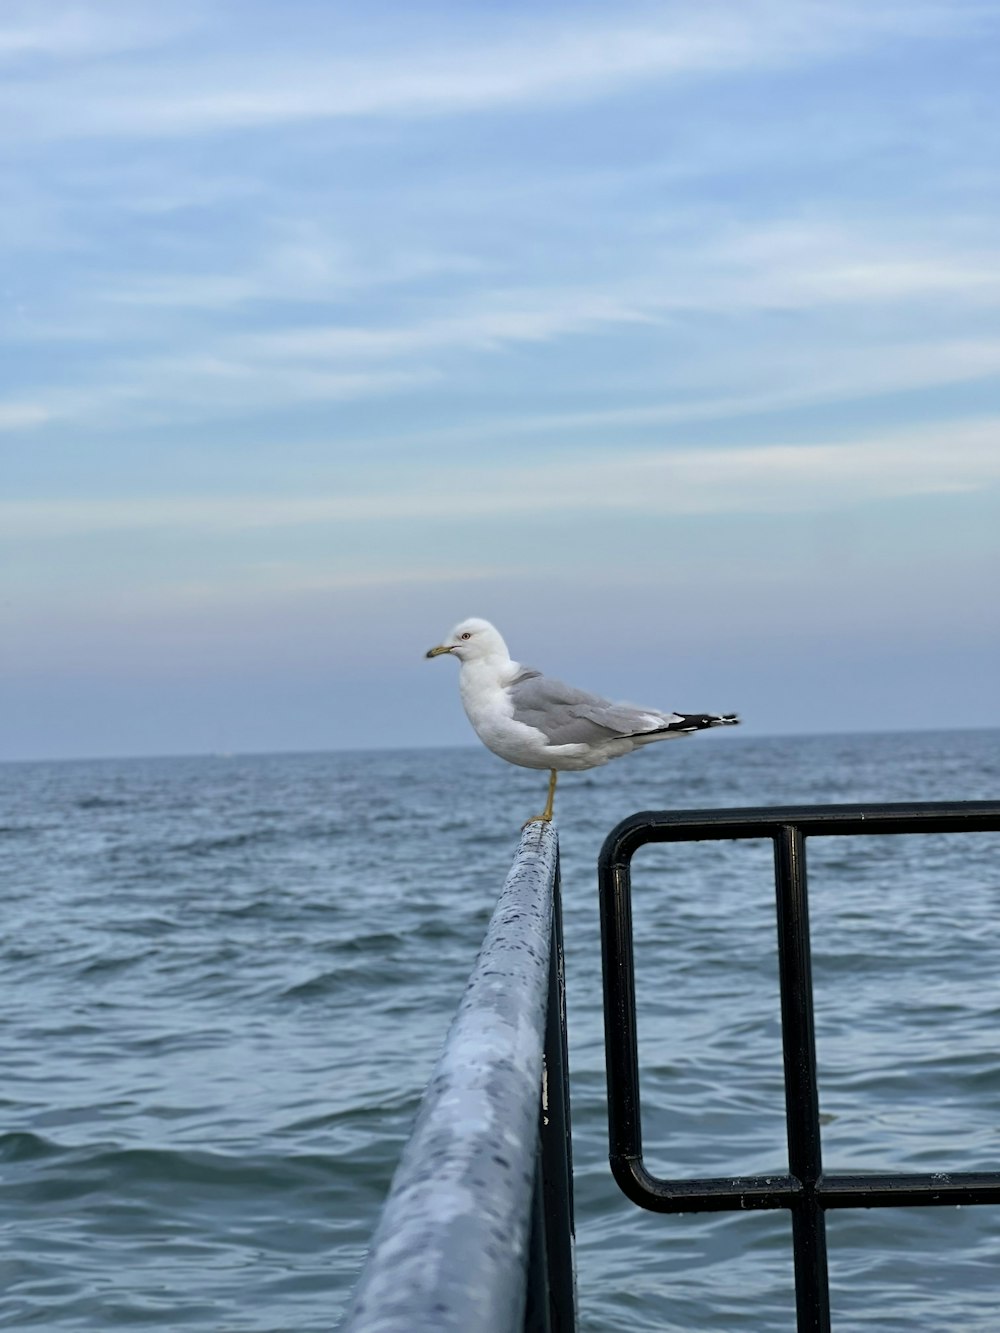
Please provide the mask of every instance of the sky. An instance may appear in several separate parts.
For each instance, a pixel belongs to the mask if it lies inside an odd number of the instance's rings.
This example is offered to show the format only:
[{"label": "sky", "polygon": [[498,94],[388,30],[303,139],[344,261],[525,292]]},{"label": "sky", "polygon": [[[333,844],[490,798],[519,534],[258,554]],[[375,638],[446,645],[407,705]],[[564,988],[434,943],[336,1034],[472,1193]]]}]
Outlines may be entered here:
[{"label": "sky", "polygon": [[0,759],[467,744],[452,662],[422,657],[462,617],[484,615],[500,627],[515,658],[614,698],[682,711],[739,710],[748,734],[1000,726],[1000,5],[969,0],[700,0],[699,4],[337,0],[0,2]]}]

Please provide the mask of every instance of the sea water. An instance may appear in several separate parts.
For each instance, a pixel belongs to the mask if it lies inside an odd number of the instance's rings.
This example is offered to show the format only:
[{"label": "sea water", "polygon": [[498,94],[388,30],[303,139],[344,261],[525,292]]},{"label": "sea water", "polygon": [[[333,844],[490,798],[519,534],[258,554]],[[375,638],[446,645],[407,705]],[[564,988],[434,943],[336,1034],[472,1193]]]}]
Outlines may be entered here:
[{"label": "sea water", "polygon": [[[346,1303],[391,1176],[517,844],[520,823],[544,803],[545,778],[474,749],[154,759],[0,765],[4,1011],[0,1097],[0,1327],[54,1330],[189,1329],[217,1333],[304,1333],[333,1328]],[[581,1327],[584,1331],[790,1330],[795,1326],[788,1215],[783,1213],[665,1217],[644,1213],[621,1196],[608,1171],[596,858],[605,833],[634,810],[861,801],[987,799],[1000,797],[1000,732],[762,739],[724,732],[668,743],[591,773],[564,775],[556,798],[563,867]],[[828,1170],[940,1171],[1000,1169],[1000,835],[809,839],[810,883],[824,1159]],[[643,848],[633,868],[644,1141],[649,1167],[672,1177],[786,1170],[770,844],[752,842]],[[834,1212],[827,1219],[835,1329],[993,1333],[1000,1325],[1000,1215],[992,1206]]]}]

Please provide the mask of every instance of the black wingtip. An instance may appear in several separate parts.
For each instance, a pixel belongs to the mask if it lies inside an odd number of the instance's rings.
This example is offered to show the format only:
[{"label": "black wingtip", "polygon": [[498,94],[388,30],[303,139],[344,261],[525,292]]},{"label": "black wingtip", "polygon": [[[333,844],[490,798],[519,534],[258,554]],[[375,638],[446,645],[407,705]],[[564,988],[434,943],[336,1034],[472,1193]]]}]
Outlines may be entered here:
[{"label": "black wingtip", "polygon": [[678,714],[678,721],[671,723],[665,730],[687,733],[718,726],[731,725],[739,725],[740,719],[737,714],[716,715],[712,714]]}]

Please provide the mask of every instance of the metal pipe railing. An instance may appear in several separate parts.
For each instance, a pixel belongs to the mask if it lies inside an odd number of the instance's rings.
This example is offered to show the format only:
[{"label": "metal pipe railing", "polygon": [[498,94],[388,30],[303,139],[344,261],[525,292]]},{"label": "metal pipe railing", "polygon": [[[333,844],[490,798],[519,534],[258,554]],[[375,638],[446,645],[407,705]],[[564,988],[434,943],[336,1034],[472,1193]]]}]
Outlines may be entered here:
[{"label": "metal pipe railing", "polygon": [[[632,815],[610,832],[601,852],[599,870],[604,978],[610,1161],[614,1177],[631,1201],[656,1212],[672,1213],[781,1208],[790,1210],[799,1333],[829,1333],[831,1322],[824,1211],[833,1208],[982,1204],[1000,1202],[1000,1172],[909,1174],[831,1174],[823,1171],[814,1025],[806,859],[806,837],[1000,831],[1000,801],[970,801],[653,812]],[[631,859],[647,843],[770,837],[774,845],[779,967],[789,1173],[705,1179],[664,1179],[653,1176],[643,1163],[631,899]]]},{"label": "metal pipe railing", "polygon": [[[563,1256],[555,1286],[565,1292],[565,1255],[572,1256],[572,1237],[547,1239],[544,1178],[561,1168],[539,1166],[539,1128],[542,1118],[543,1061],[550,992],[561,979],[561,940],[558,929],[558,842],[553,826],[534,822],[525,829],[473,971],[394,1178],[357,1287],[341,1328],[345,1333],[520,1333],[525,1326],[530,1251],[540,1255],[545,1295],[532,1298],[532,1326],[572,1331],[573,1310],[562,1320],[549,1314],[549,1250]],[[559,1064],[560,1131],[550,1138],[563,1153],[562,1175],[568,1190],[568,1118],[564,1065]],[[560,1021],[560,1057],[565,1049],[565,1025]],[[551,1057],[543,1065],[552,1074]]]}]

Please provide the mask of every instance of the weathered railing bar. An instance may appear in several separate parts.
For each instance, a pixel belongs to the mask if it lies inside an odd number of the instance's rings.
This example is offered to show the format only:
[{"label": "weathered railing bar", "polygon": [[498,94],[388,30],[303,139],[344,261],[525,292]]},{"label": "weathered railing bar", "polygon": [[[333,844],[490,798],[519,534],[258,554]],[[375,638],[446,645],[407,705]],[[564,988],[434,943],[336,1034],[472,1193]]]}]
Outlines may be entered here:
[{"label": "weathered railing bar", "polygon": [[534,822],[526,828],[442,1054],[433,1073],[412,1133],[394,1179],[343,1329],[349,1333],[518,1333],[523,1326],[529,1234],[538,1150],[540,1092],[549,991],[553,899],[557,881],[557,837],[552,826]]}]

